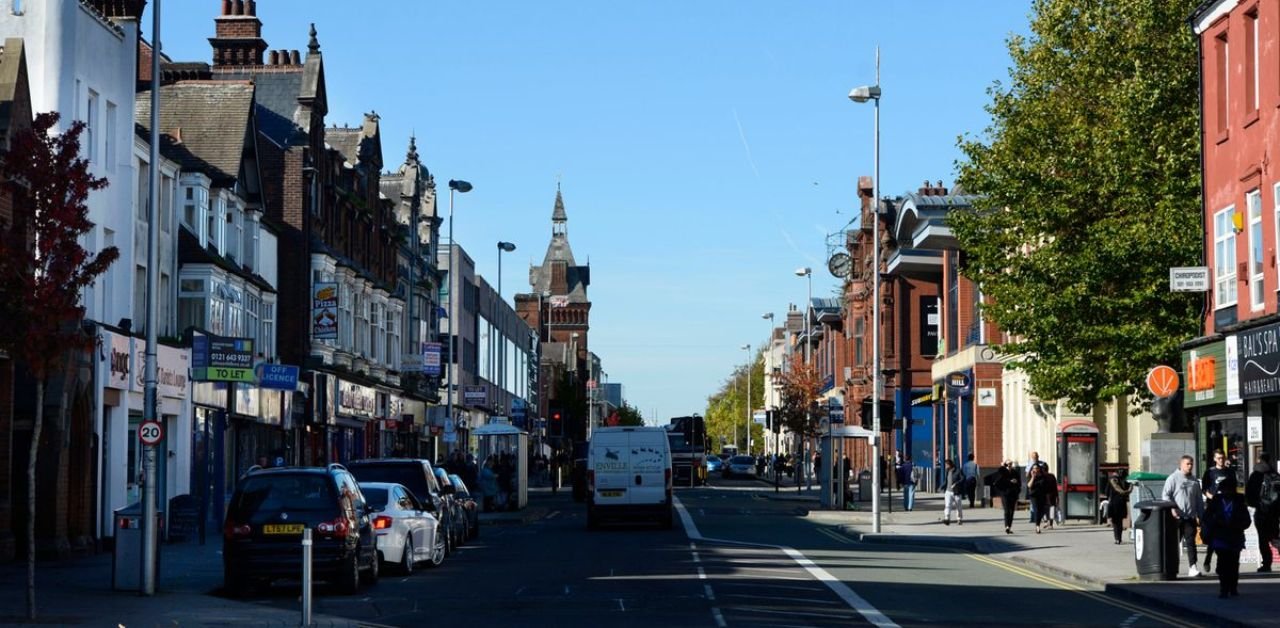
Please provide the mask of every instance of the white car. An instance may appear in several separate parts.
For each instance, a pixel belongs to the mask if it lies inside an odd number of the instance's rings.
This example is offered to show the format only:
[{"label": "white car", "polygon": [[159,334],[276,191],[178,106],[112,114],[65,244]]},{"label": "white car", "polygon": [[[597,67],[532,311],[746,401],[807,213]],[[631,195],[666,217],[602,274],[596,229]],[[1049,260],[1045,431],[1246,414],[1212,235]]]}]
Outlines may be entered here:
[{"label": "white car", "polygon": [[371,525],[376,536],[377,554],[384,565],[395,565],[403,574],[411,574],[416,563],[425,561],[432,567],[438,566],[443,562],[446,551],[446,534],[432,506],[420,504],[409,489],[400,484],[372,482],[359,485],[367,503],[374,512],[371,518]]}]

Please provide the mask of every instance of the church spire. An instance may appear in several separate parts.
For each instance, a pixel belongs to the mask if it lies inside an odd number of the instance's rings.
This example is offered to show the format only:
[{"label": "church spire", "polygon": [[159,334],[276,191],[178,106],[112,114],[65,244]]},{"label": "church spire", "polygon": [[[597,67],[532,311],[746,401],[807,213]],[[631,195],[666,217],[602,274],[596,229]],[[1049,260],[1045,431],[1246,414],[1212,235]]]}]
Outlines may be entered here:
[{"label": "church spire", "polygon": [[567,215],[565,210],[559,183],[557,183],[557,190],[552,218],[553,226],[553,235],[560,235],[567,233]]}]

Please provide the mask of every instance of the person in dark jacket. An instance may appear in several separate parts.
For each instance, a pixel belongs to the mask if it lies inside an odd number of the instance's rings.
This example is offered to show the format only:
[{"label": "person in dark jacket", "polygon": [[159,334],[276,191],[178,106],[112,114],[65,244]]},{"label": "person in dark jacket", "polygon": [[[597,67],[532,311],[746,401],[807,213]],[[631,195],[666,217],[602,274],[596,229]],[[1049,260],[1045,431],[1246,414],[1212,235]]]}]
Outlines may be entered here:
[{"label": "person in dark jacket", "polygon": [[1110,495],[1107,502],[1106,515],[1112,526],[1115,544],[1122,544],[1122,535],[1124,522],[1129,510],[1129,496],[1132,491],[1132,486],[1117,472],[1113,472],[1109,479]]},{"label": "person in dark jacket", "polygon": [[1012,460],[1006,460],[997,472],[997,476],[992,484],[993,491],[1000,497],[1003,509],[1005,528],[1006,534],[1012,534],[1011,526],[1021,490],[1020,470],[1016,468]]},{"label": "person in dark jacket", "polygon": [[1028,481],[1028,493],[1031,504],[1032,519],[1035,524],[1035,530],[1037,534],[1041,533],[1042,520],[1048,515],[1048,506],[1051,489],[1047,474],[1046,467],[1037,465],[1032,467]]},{"label": "person in dark jacket", "polygon": [[1244,500],[1237,490],[1238,483],[1234,476],[1229,476],[1218,483],[1218,492],[1206,508],[1202,521],[1202,536],[1208,537],[1207,544],[1218,556],[1217,572],[1220,585],[1220,598],[1239,595],[1238,587],[1240,554],[1246,545],[1244,533],[1250,524],[1249,514]]},{"label": "person in dark jacket", "polygon": [[[1201,485],[1206,503],[1218,493],[1220,484],[1227,476],[1234,476],[1235,470],[1228,466],[1225,453],[1220,449],[1215,449],[1212,455],[1214,465],[1206,469],[1201,478]],[[1206,552],[1203,569],[1206,573],[1211,572],[1211,564],[1214,553],[1213,546],[1209,546]]]},{"label": "person in dark jacket", "polygon": [[1268,478],[1276,479],[1275,471],[1270,454],[1262,451],[1257,457],[1255,466],[1247,481],[1245,494],[1247,505],[1255,509],[1253,522],[1257,534],[1261,564],[1257,571],[1263,573],[1272,572],[1272,546],[1280,547],[1276,540],[1280,535],[1280,508],[1266,506],[1261,500],[1262,484]]}]

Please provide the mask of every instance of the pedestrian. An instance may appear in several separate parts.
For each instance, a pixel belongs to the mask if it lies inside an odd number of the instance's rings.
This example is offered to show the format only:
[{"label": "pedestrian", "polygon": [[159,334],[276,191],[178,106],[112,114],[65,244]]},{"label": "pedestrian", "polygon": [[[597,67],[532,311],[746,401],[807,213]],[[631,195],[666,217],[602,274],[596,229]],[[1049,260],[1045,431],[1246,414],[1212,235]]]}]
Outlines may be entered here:
[{"label": "pedestrian", "polygon": [[1179,468],[1168,477],[1163,487],[1162,498],[1174,502],[1173,511],[1190,566],[1188,572],[1188,577],[1198,577],[1201,573],[1198,568],[1197,561],[1196,534],[1204,509],[1203,497],[1199,482],[1193,473],[1194,459],[1189,455],[1185,455],[1180,458]]},{"label": "pedestrian", "polygon": [[[1030,492],[1031,484],[1030,482],[1032,470],[1038,467],[1044,466],[1044,470],[1047,470],[1047,465],[1040,460],[1038,452],[1032,450],[1029,455],[1029,459],[1024,470],[1024,474],[1027,493],[1027,498],[1030,503],[1031,499]],[[1035,512],[1033,509],[1028,523],[1036,524],[1035,516]]]},{"label": "pedestrian", "polygon": [[1257,535],[1260,558],[1260,566],[1257,571],[1263,573],[1272,572],[1272,547],[1280,548],[1280,544],[1277,540],[1280,535],[1280,475],[1276,471],[1269,453],[1260,452],[1246,485],[1246,503],[1255,509],[1253,520]]},{"label": "pedestrian", "polygon": [[[1225,453],[1220,449],[1215,449],[1212,455],[1214,465],[1207,468],[1201,478],[1201,486],[1206,504],[1210,502],[1220,491],[1220,484],[1229,476],[1234,477],[1235,471],[1228,466]],[[1211,563],[1215,551],[1212,545],[1208,545],[1202,571],[1209,574],[1212,570]]]},{"label": "pedestrian", "polygon": [[909,457],[901,460],[897,466],[898,480],[903,489],[903,502],[905,510],[909,512],[913,511],[916,485],[916,476],[915,469]]},{"label": "pedestrian", "polygon": [[1012,534],[1011,527],[1019,496],[1021,492],[1021,477],[1019,471],[1012,460],[1006,460],[997,472],[997,476],[992,483],[993,491],[1001,498],[1006,534]]},{"label": "pedestrian", "polygon": [[964,477],[961,471],[957,469],[953,460],[947,458],[944,463],[945,470],[944,479],[945,492],[944,497],[944,516],[943,523],[950,526],[952,509],[956,512],[958,525],[963,525],[963,514],[961,496],[964,489]]},{"label": "pedestrian", "polygon": [[1046,517],[1049,529],[1053,529],[1056,522],[1060,524],[1063,520],[1061,511],[1059,507],[1059,484],[1055,474],[1054,474],[1045,467],[1043,473],[1045,478],[1047,490],[1047,504]]},{"label": "pedestrian", "polygon": [[969,503],[969,508],[974,508],[976,492],[980,470],[977,464],[973,453],[969,453],[965,462],[962,466],[962,471],[965,482],[965,490]]},{"label": "pedestrian", "polygon": [[497,475],[494,469],[495,464],[494,459],[491,455],[485,461],[479,472],[479,481],[484,511],[489,512],[493,511],[495,498],[498,492],[497,483]]},{"label": "pedestrian", "polygon": [[1239,566],[1240,554],[1245,546],[1245,529],[1249,527],[1250,521],[1245,501],[1238,493],[1238,482],[1233,474],[1218,482],[1218,490],[1204,511],[1202,535],[1210,549],[1218,554],[1218,573],[1220,588],[1219,597],[1238,596]]},{"label": "pedestrian", "polygon": [[1030,503],[1031,521],[1034,525],[1036,534],[1041,533],[1042,520],[1048,516],[1048,501],[1050,491],[1046,468],[1038,464],[1030,466],[1030,473],[1027,482],[1028,486],[1027,490]]},{"label": "pedestrian", "polygon": [[1124,520],[1128,513],[1129,496],[1132,491],[1132,486],[1117,472],[1111,472],[1109,480],[1110,495],[1107,501],[1106,515],[1112,527],[1115,544],[1122,544],[1122,535]]}]

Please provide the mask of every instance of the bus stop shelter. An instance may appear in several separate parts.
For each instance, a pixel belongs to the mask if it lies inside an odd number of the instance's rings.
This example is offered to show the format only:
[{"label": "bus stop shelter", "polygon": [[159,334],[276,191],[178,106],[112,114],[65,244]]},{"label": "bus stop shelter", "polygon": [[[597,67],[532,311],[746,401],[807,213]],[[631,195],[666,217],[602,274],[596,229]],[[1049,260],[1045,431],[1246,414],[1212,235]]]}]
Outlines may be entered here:
[{"label": "bus stop shelter", "polygon": [[512,494],[516,497],[516,507],[522,509],[527,506],[528,498],[528,433],[507,423],[490,423],[474,429],[471,433],[478,441],[478,450],[479,460],[482,464],[492,456],[496,462],[503,455],[510,456],[514,463],[514,473],[512,479],[514,485]]}]

